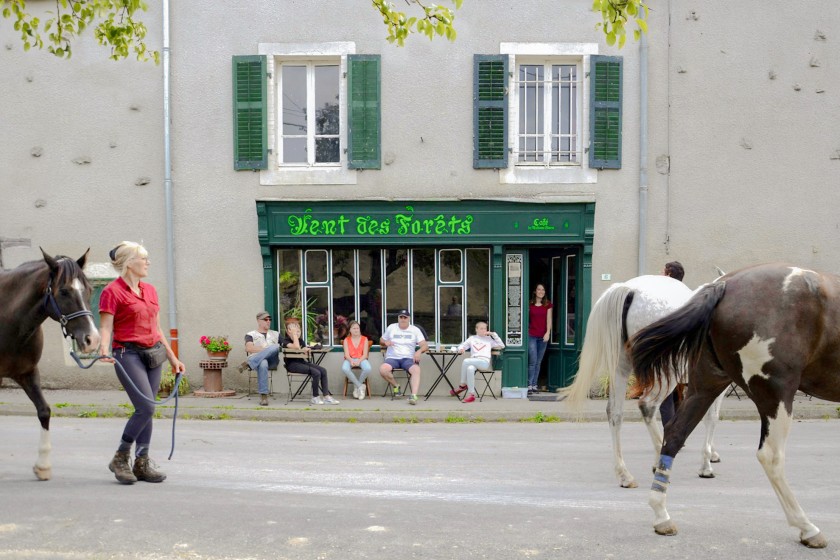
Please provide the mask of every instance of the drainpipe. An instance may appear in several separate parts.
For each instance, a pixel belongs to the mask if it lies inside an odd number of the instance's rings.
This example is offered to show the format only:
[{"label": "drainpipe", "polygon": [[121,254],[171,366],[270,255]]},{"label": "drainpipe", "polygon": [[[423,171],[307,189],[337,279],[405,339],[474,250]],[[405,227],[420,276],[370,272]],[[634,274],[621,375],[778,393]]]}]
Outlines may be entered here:
[{"label": "drainpipe", "polygon": [[639,45],[640,63],[640,106],[639,115],[640,123],[639,130],[640,134],[639,149],[639,226],[638,251],[638,276],[646,273],[647,212],[648,208],[648,77],[648,47],[646,34],[642,33]]},{"label": "drainpipe", "polygon": [[164,127],[164,179],[165,201],[166,237],[166,259],[168,274],[167,282],[170,335],[170,344],[174,353],[178,356],[178,336],[176,303],[173,223],[172,214],[172,187],[170,146],[171,142],[170,129],[170,69],[169,0],[163,0],[162,4],[163,38],[162,58],[163,74],[163,105]]}]

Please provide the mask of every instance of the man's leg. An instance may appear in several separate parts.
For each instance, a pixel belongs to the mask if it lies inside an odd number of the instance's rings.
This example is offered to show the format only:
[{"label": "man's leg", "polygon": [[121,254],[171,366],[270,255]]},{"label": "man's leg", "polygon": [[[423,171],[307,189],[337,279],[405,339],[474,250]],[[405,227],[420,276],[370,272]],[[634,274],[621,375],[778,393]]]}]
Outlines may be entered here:
[{"label": "man's leg", "polygon": [[393,375],[392,371],[393,369],[391,365],[384,362],[380,367],[380,375],[393,387],[397,387],[397,384]]},{"label": "man's leg", "polygon": [[411,374],[410,379],[411,395],[418,395],[420,385],[420,381],[421,369],[419,365],[415,363],[407,370]]}]

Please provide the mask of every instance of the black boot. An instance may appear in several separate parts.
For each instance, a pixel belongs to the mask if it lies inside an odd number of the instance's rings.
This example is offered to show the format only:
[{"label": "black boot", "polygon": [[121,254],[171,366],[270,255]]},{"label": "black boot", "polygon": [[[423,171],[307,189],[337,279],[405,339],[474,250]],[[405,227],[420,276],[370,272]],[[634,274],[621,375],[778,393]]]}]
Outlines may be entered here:
[{"label": "black boot", "polygon": [[109,465],[109,470],[114,473],[117,480],[123,484],[133,484],[139,479],[133,474],[130,462],[130,452],[128,451],[122,452],[118,450]]},{"label": "black boot", "polygon": [[143,455],[136,458],[134,462],[133,473],[137,480],[149,482],[163,482],[166,478],[166,474],[156,470],[154,465],[147,455]]}]

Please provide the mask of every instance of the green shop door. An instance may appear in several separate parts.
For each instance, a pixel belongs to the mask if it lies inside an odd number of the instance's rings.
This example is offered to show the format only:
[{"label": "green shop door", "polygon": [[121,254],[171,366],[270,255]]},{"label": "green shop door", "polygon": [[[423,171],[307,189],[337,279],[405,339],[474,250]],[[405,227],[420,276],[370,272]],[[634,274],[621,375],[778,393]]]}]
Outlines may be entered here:
[{"label": "green shop door", "polygon": [[546,352],[545,361],[548,367],[547,383],[549,391],[568,386],[572,382],[576,372],[582,337],[580,330],[581,304],[577,295],[582,292],[578,283],[583,274],[579,247],[561,247],[549,257],[550,271],[550,284],[547,288],[554,306],[553,311],[552,337]]},{"label": "green shop door", "polygon": [[526,387],[528,363],[527,348],[528,273],[527,260],[527,251],[505,251],[503,259],[503,295],[504,299],[503,316],[503,328],[497,330],[505,343],[506,347],[502,355],[502,387]]}]

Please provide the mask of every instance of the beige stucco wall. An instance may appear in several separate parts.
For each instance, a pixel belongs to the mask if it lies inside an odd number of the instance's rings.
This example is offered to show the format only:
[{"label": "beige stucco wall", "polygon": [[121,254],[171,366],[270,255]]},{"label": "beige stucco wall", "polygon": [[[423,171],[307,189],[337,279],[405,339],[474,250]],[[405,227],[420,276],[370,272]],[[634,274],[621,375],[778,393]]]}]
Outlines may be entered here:
[{"label": "beige stucco wall", "polygon": [[[199,336],[228,333],[236,345],[233,362],[242,357],[242,335],[254,326],[254,313],[263,307],[263,278],[255,208],[257,199],[406,199],[489,198],[560,202],[588,198],[596,201],[592,286],[595,298],[610,284],[601,275],[621,280],[637,275],[639,160],[639,45],[630,43],[621,51],[607,46],[594,28],[597,18],[583,1],[532,0],[526,9],[510,0],[467,0],[457,16],[458,40],[454,43],[413,37],[403,49],[388,44],[379,17],[365,5],[337,11],[328,3],[288,2],[247,0],[208,5],[198,12],[185,2],[172,5],[172,147],[177,310],[181,352],[194,385],[201,384]],[[713,278],[715,264],[727,270],[761,261],[783,259],[805,266],[838,271],[836,185],[840,160],[830,159],[840,148],[836,125],[839,116],[840,69],[830,55],[840,36],[840,7],[807,1],[789,12],[754,12],[738,4],[715,0],[696,8],[684,2],[659,3],[651,13],[649,44],[649,198],[646,272],[657,273],[666,260],[682,260],[691,287]],[[70,62],[55,60],[45,53],[23,53],[6,21],[0,21],[4,44],[0,49],[0,93],[4,102],[0,140],[0,238],[30,238],[32,246],[4,251],[6,267],[36,257],[38,244],[55,253],[79,254],[90,245],[94,262],[107,260],[107,251],[122,239],[142,240],[152,253],[151,281],[161,293],[163,327],[168,330],[163,187],[162,67],[130,61],[114,62],[91,40],[80,41]],[[387,163],[381,170],[358,173],[356,186],[261,186],[258,173],[232,170],[231,55],[256,54],[260,43],[315,43],[353,41],[357,53],[382,55],[382,152]],[[472,169],[472,54],[496,54],[502,42],[597,43],[599,53],[624,56],[623,168],[599,173],[596,184],[509,185],[500,183],[498,172]],[[66,366],[56,324],[47,323],[47,346],[42,364],[46,384],[85,386],[115,383],[108,367],[85,374]],[[160,47],[159,9],[155,3],[147,17],[150,46]],[[40,158],[29,154],[35,146],[44,148]],[[813,39],[818,29],[826,34],[825,41]],[[91,163],[72,163],[85,155]]]}]

